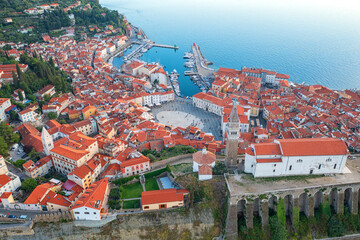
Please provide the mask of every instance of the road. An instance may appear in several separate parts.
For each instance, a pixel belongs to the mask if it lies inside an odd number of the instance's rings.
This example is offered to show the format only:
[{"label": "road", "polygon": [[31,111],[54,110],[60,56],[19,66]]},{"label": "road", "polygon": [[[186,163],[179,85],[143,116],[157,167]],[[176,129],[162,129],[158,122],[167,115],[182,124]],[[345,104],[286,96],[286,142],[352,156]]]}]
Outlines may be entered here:
[{"label": "road", "polygon": [[25,179],[29,178],[25,173],[25,172],[20,170],[12,165],[10,163],[6,162],[7,167],[10,172],[15,174],[21,178],[19,179]]},{"label": "road", "polygon": [[51,212],[37,211],[30,211],[9,209],[0,208],[0,214],[10,215],[14,215],[18,217],[21,215],[27,215],[28,217],[33,219],[36,216],[34,215],[40,214],[49,213]]}]

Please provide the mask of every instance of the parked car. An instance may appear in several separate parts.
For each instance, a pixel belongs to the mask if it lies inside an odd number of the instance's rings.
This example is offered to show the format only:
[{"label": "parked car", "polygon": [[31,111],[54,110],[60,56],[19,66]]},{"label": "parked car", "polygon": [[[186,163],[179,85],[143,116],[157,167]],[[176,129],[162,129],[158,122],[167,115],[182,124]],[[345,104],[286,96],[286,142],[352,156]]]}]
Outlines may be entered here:
[{"label": "parked car", "polygon": [[28,216],[26,215],[22,215],[18,218],[20,219],[24,219],[27,220],[28,218]]},{"label": "parked car", "polygon": [[6,215],[4,214],[0,214],[0,217],[6,217]]},{"label": "parked car", "polygon": [[19,145],[17,143],[13,145],[11,149],[13,151],[18,148]]},{"label": "parked car", "polygon": [[18,218],[14,215],[9,215],[8,218],[13,218],[15,219]]}]

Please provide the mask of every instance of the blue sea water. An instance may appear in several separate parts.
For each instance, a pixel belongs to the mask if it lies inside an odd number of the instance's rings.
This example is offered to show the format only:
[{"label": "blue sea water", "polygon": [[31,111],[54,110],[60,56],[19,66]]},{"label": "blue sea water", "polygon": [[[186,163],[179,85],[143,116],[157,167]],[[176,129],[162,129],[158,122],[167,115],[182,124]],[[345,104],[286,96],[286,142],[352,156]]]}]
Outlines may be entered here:
[{"label": "blue sea water", "polygon": [[[181,48],[177,51],[167,49],[153,48],[143,56],[143,60],[157,61],[166,66],[166,70],[170,72],[175,68],[180,74],[185,70],[183,66],[184,62],[182,58],[184,52],[189,51],[192,43],[197,43],[200,47],[204,56],[214,63],[215,68],[226,67],[239,69],[244,66],[269,69],[290,75],[290,80],[298,83],[317,84],[322,84],[334,89],[360,88],[360,1],[354,0],[243,0],[145,0],[99,0],[102,5],[125,14],[128,20],[134,25],[142,28],[150,39],[156,42],[171,45],[176,44]],[[192,95],[200,90],[186,77],[181,76],[179,83],[183,94]],[[114,59],[114,65],[120,64],[122,59]]]}]

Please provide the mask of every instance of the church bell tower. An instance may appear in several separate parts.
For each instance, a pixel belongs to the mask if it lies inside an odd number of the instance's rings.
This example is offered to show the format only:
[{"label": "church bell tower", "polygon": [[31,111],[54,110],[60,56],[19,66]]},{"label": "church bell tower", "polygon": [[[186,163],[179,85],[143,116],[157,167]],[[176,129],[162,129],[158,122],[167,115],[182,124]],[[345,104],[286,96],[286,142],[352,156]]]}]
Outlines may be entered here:
[{"label": "church bell tower", "polygon": [[229,120],[226,126],[226,157],[225,161],[227,166],[237,165],[238,164],[237,160],[238,154],[238,148],[240,133],[240,120],[238,115],[237,106],[237,99],[233,97],[233,106],[232,110],[230,114]]},{"label": "church bell tower", "polygon": [[42,136],[41,134],[42,141],[44,152],[46,155],[46,156],[50,155],[50,150],[54,148],[54,143],[52,137],[44,127],[43,126],[42,132]]}]

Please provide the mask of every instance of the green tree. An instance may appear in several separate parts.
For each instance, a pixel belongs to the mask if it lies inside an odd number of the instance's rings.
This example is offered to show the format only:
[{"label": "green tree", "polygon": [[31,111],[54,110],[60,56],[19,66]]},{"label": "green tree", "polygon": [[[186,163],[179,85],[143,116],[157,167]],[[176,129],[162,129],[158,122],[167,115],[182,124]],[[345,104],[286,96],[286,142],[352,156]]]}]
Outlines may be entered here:
[{"label": "green tree", "polygon": [[10,113],[10,118],[12,121],[16,121],[19,120],[19,116],[18,115],[15,111],[11,110]]},{"label": "green tree", "polygon": [[25,161],[27,160],[19,159],[15,162],[14,161],[14,165],[18,168],[22,168],[23,164],[27,162]]},{"label": "green tree", "polygon": [[22,183],[21,188],[27,192],[32,192],[36,187],[38,185],[37,180],[36,180],[32,178],[27,178],[29,179],[25,179]]},{"label": "green tree", "polygon": [[6,143],[9,145],[13,143],[16,143],[20,141],[20,136],[18,134],[14,133],[12,127],[8,125],[4,122],[1,122],[0,125],[0,136],[2,136]]},{"label": "green tree", "polygon": [[339,237],[344,235],[346,231],[346,230],[342,222],[343,221],[340,221],[338,216],[336,215],[332,215],[328,223],[328,236],[331,237]]},{"label": "green tree", "polygon": [[21,91],[18,91],[20,101],[24,101],[24,97]]},{"label": "green tree", "polygon": [[12,71],[12,73],[13,83],[16,88],[19,86],[19,81],[18,77],[14,71]]},{"label": "green tree", "polygon": [[8,146],[6,142],[2,136],[0,136],[0,155],[5,156],[9,155],[8,154]]},{"label": "green tree", "polygon": [[49,102],[51,98],[51,96],[47,94],[44,96],[44,101],[47,102]]},{"label": "green tree", "polygon": [[227,172],[227,169],[224,163],[225,162],[216,162],[215,166],[213,170],[213,174],[216,175],[222,175]]},{"label": "green tree", "polygon": [[28,154],[31,160],[35,162],[39,160],[40,158],[40,153],[38,152],[33,148],[32,148],[31,152]]},{"label": "green tree", "polygon": [[47,114],[48,118],[52,120],[52,119],[56,119],[57,118],[57,114],[54,112],[50,112]]}]

